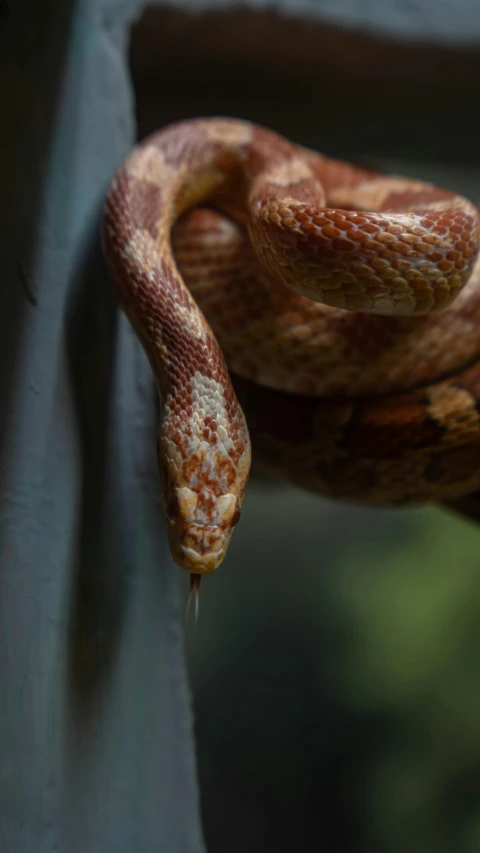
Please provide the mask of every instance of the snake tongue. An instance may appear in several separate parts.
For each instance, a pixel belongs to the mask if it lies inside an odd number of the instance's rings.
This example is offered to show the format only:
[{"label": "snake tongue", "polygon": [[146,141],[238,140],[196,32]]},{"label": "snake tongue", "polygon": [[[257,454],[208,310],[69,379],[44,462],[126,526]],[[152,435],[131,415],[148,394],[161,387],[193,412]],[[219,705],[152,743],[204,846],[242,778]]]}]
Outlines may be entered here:
[{"label": "snake tongue", "polygon": [[193,573],[190,573],[190,584],[189,597],[187,607],[187,612],[190,605],[191,598],[193,592],[195,596],[195,621],[199,620],[198,619],[199,609],[199,602],[200,586],[202,575]]}]

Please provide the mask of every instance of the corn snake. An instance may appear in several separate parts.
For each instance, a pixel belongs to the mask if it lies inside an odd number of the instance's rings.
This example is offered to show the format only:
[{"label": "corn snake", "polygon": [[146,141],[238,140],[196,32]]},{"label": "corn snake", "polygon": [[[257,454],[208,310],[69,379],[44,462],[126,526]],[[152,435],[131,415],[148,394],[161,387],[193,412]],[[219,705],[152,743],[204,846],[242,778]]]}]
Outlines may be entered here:
[{"label": "corn snake", "polygon": [[163,404],[158,440],[158,455],[170,545],[174,561],[197,577],[219,566],[238,520],[252,460],[249,433],[239,398],[247,410],[255,450],[266,467],[322,495],[369,504],[402,505],[458,498],[480,488],[480,313],[479,221],[476,207],[458,195],[423,182],[379,174],[328,158],[293,144],[274,133],[244,121],[214,118],[185,121],[168,127],[140,142],[116,172],[107,196],[102,226],[104,254],[117,296],[149,358]]}]

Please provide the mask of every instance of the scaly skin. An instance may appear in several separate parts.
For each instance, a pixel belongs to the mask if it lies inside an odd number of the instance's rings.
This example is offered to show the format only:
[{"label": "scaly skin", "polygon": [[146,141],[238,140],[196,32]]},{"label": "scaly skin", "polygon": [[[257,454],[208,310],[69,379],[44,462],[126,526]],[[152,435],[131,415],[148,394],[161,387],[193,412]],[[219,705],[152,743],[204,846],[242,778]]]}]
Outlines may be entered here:
[{"label": "scaly skin", "polygon": [[[415,502],[455,497],[480,487],[480,439],[476,394],[480,387],[477,368],[466,369],[479,354],[478,217],[476,209],[462,197],[422,182],[378,175],[297,147],[275,134],[246,122],[224,119],[198,119],[173,125],[147,138],[135,148],[117,172],[107,197],[103,222],[104,253],[120,301],[149,357],[163,403],[157,450],[171,547],[175,561],[196,576],[213,571],[221,562],[238,519],[250,468],[250,440],[244,416],[231,383],[222,347],[230,369],[245,378],[238,386],[253,412],[252,432],[269,465],[305,486],[333,496],[370,503]],[[175,262],[170,237],[176,222],[194,205],[212,203],[231,218],[195,210],[175,229],[175,255],[195,297],[189,292]],[[265,410],[275,406],[278,417],[265,417]],[[205,308],[212,330],[195,299]],[[460,293],[451,310],[442,313]]]}]

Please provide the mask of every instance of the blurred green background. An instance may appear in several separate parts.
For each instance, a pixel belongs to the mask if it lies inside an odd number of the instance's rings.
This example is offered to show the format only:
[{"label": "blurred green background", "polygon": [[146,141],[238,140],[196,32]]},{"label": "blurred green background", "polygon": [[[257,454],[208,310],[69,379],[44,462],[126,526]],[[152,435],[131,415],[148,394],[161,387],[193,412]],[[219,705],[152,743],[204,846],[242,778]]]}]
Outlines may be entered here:
[{"label": "blurred green background", "polygon": [[194,702],[203,816],[209,853],[267,851],[308,853],[320,850],[442,853],[453,850],[472,853],[480,848],[480,528],[439,508],[388,511],[342,506],[284,485],[259,481],[251,484],[241,520],[224,567],[203,582],[198,625],[187,624],[187,652]]}]

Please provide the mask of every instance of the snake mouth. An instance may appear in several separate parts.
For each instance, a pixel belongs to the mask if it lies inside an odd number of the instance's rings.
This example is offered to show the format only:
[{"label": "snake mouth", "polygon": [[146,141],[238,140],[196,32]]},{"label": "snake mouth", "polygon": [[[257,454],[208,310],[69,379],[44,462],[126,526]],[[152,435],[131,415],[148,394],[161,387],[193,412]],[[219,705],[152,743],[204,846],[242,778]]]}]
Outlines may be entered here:
[{"label": "snake mouth", "polygon": [[182,568],[194,574],[207,574],[215,571],[224,559],[230,538],[231,530],[226,530],[222,527],[191,523],[185,527],[179,536],[177,531],[170,531],[175,541],[171,541],[172,552],[176,562]]},{"label": "snake mouth", "polygon": [[224,549],[221,554],[200,554],[192,549],[184,548],[182,552],[182,567],[191,573],[199,575],[209,574],[216,570],[223,560],[225,553]]}]

